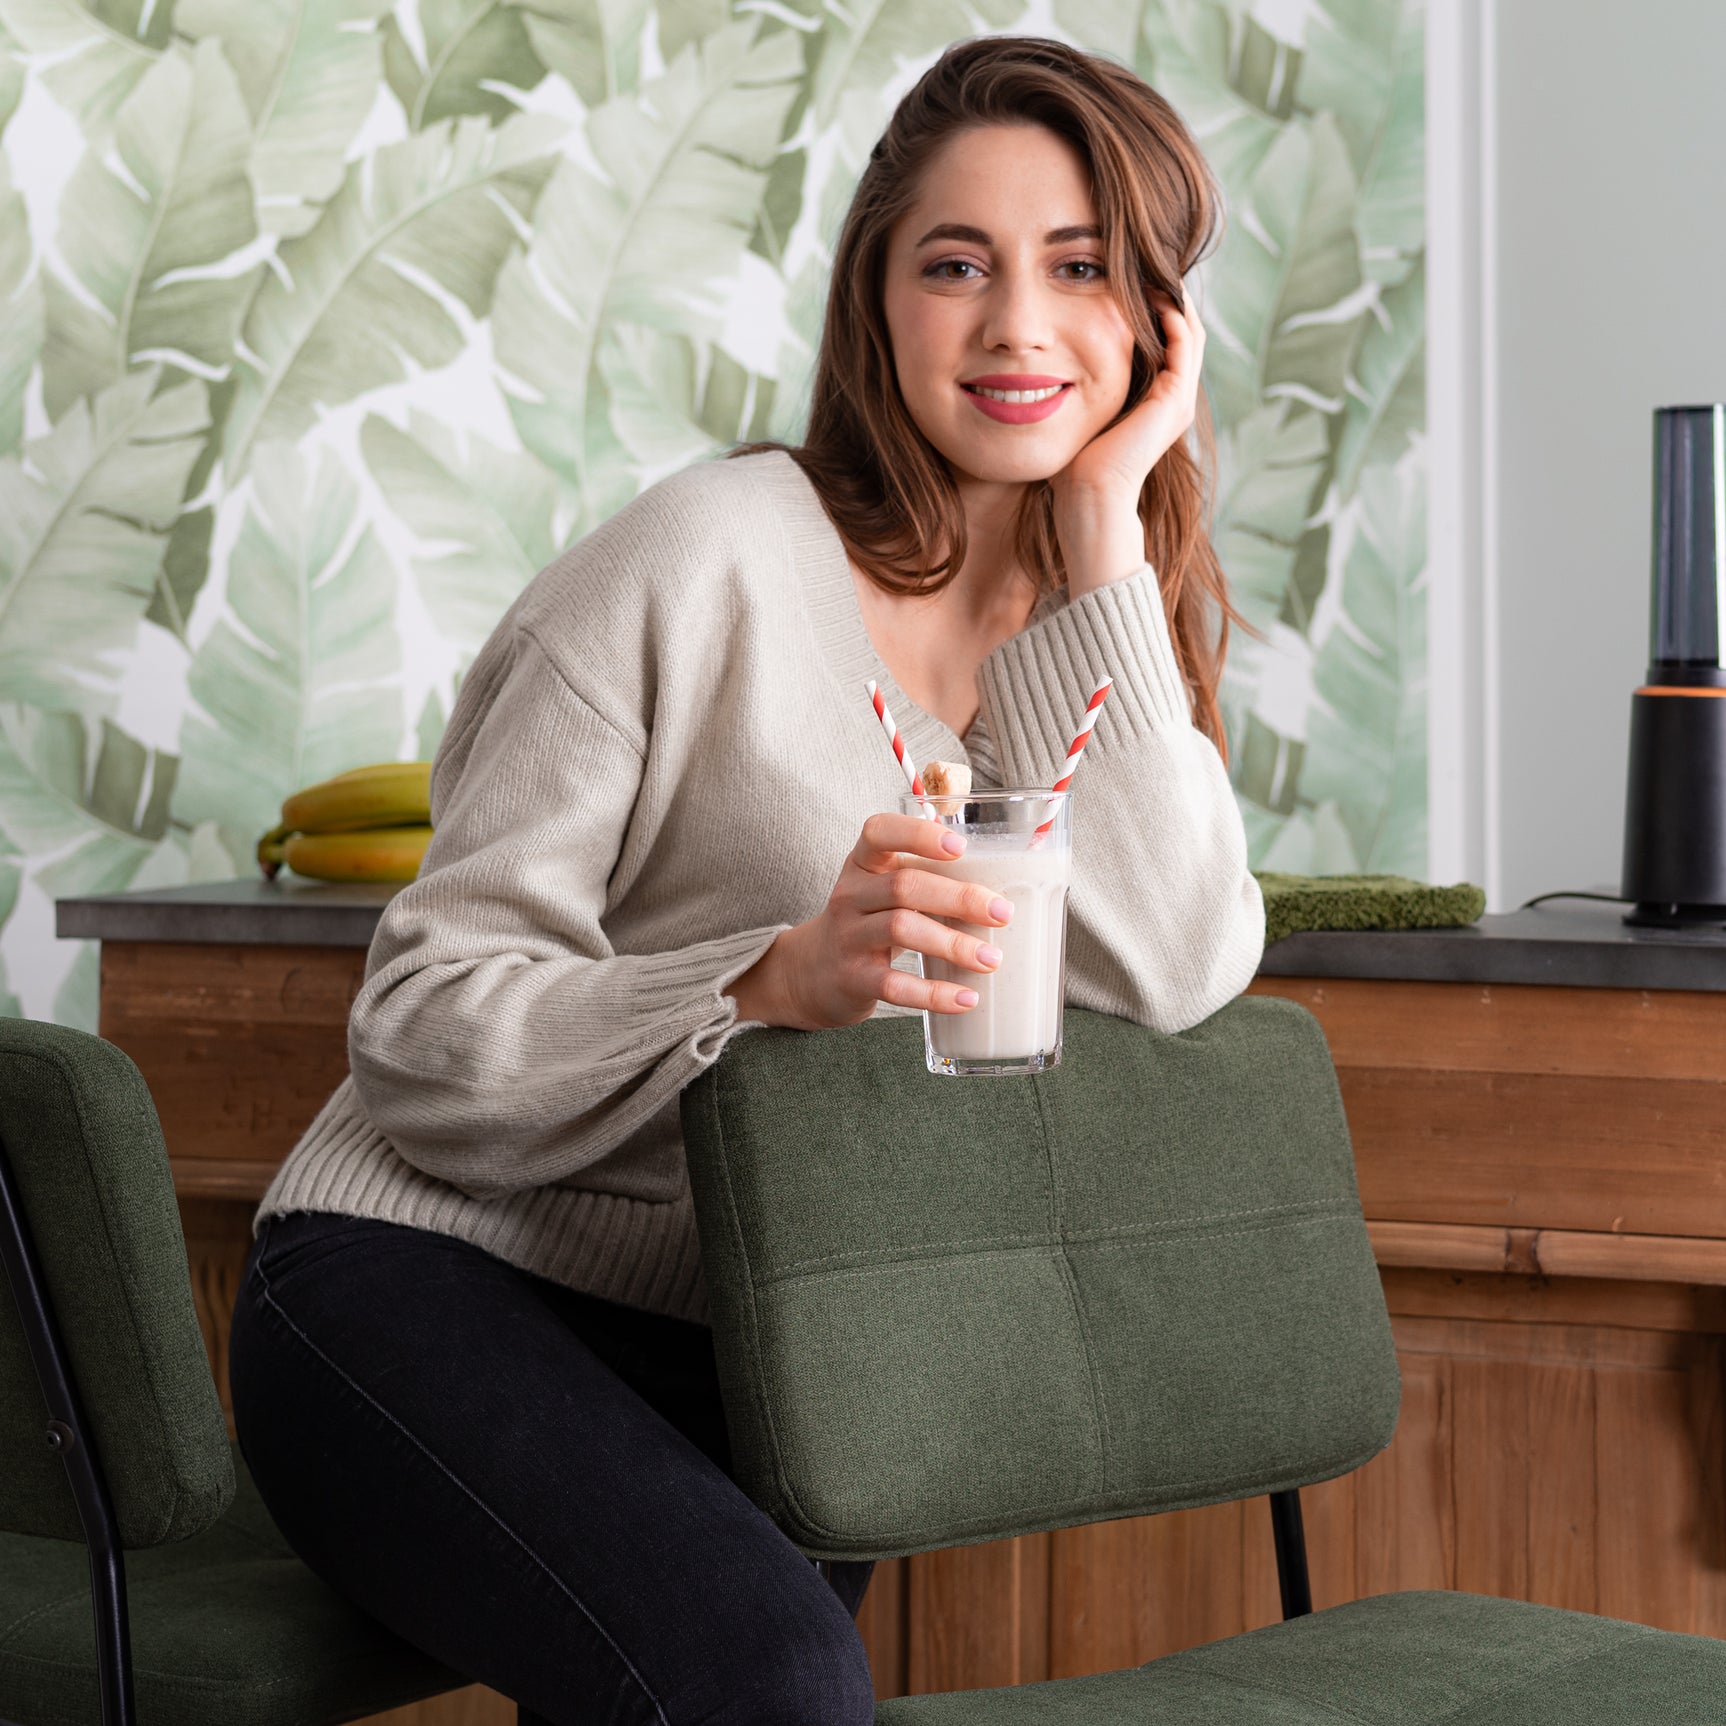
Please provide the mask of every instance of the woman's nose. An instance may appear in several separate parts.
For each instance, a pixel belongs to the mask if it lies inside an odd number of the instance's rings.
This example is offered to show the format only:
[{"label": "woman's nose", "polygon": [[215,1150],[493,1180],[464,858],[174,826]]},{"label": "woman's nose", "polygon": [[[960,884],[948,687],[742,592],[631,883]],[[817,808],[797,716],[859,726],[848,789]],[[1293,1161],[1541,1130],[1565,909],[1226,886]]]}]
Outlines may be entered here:
[{"label": "woman's nose", "polygon": [[1047,292],[1035,276],[1003,271],[992,283],[986,299],[982,342],[989,349],[1016,351],[1045,348],[1050,344],[1053,309]]}]

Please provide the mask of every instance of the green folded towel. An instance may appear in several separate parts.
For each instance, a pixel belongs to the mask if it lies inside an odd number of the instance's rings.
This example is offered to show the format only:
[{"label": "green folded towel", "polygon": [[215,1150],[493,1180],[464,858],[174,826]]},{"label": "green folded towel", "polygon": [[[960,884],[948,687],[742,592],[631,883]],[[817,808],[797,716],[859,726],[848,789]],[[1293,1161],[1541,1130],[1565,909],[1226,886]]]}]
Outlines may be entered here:
[{"label": "green folded towel", "polygon": [[1466,925],[1478,919],[1485,910],[1485,894],[1481,888],[1464,883],[1446,887],[1431,886],[1406,877],[1370,874],[1307,876],[1268,871],[1255,873],[1265,898],[1267,944],[1295,932],[1315,930],[1382,930]]}]

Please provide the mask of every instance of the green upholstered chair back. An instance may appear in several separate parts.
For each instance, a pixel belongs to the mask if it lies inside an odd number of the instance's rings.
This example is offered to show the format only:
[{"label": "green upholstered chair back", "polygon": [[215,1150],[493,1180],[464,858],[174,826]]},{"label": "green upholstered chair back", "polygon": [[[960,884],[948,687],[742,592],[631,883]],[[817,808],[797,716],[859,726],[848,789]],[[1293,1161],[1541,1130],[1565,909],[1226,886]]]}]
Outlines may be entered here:
[{"label": "green upholstered chair back", "polygon": [[1388,1320],[1360,1209],[1346,1124],[1324,1034],[1305,1010],[1276,998],[1244,998],[1178,1036],[1069,1007],[1062,1067],[1037,1077],[950,1080],[925,1073],[920,1020],[901,1016],[813,1034],[771,1028],[740,1034],[683,1097],[682,1111],[727,1417],[740,1483],[806,1553],[819,1558],[876,1558],[1285,1490],[1353,1470],[1390,1442],[1400,1391]]},{"label": "green upholstered chair back", "polygon": [[[148,1090],[134,1063],[116,1047],[90,1034],[48,1023],[0,1018],[0,1134],[107,1482],[122,1545],[137,1548],[188,1538],[219,1518],[233,1497],[235,1480],[224,1420],[197,1324],[182,1233],[165,1147]],[[0,1275],[0,1530],[81,1541],[82,1529],[63,1465],[45,1440],[48,1417],[7,1279]]]}]

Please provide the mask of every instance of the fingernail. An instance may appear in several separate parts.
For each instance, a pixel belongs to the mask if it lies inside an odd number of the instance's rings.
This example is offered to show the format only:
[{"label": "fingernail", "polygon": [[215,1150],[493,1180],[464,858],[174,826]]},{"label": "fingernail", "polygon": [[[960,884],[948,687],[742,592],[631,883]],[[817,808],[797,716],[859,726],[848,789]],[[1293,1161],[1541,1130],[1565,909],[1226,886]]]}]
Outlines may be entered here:
[{"label": "fingernail", "polygon": [[949,831],[943,835],[942,846],[949,854],[957,856],[962,853],[965,847],[965,839],[960,835]]},{"label": "fingernail", "polygon": [[991,917],[997,922],[1006,922],[1013,915],[1013,908],[1010,902],[1001,897],[997,897],[991,901],[989,909]]},{"label": "fingernail", "polygon": [[1003,955],[1001,950],[989,945],[983,945],[978,948],[977,955],[980,962],[990,966],[1000,965]]},{"label": "fingernail", "polygon": [[975,1006],[980,998],[976,990],[965,989],[957,990],[956,999],[959,1005],[969,1008]]}]

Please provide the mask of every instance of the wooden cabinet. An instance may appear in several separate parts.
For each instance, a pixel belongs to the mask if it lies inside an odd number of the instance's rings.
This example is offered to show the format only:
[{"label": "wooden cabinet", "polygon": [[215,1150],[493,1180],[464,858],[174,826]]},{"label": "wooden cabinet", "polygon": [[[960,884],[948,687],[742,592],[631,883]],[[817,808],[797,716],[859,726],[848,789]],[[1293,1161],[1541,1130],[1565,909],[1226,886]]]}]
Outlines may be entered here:
[{"label": "wooden cabinet", "polygon": [[[1522,1598],[1726,1637],[1726,991],[1260,976],[1253,989],[1294,998],[1320,1019],[1335,1058],[1403,1371],[1403,1415],[1392,1447],[1363,1470],[1304,1494],[1317,1604],[1398,1588],[1457,1588]],[[106,940],[103,947],[101,1031],[138,1061],[157,1101],[179,1189],[199,1310],[224,1402],[226,1326],[249,1239],[250,1208],[281,1158],[345,1071],[345,1016],[363,972],[364,948]],[[1114,1668],[1275,1620],[1277,1595],[1267,1507],[1263,1500],[935,1553],[880,1566],[860,1618],[882,1695],[1007,1684]],[[478,1688],[385,1716],[395,1726],[509,1726],[511,1705]]]}]

